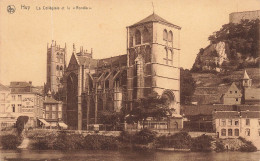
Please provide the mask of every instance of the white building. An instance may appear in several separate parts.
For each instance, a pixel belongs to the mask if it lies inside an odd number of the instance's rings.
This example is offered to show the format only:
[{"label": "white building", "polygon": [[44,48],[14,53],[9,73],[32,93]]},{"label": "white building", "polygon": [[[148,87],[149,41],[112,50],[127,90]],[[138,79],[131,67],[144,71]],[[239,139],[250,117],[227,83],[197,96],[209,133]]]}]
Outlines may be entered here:
[{"label": "white building", "polygon": [[260,149],[260,111],[240,111],[242,112],[234,111],[217,111],[213,113],[213,122],[216,132],[217,136],[220,138],[235,138],[242,137],[246,139],[247,140],[252,141],[255,146],[259,149]]}]

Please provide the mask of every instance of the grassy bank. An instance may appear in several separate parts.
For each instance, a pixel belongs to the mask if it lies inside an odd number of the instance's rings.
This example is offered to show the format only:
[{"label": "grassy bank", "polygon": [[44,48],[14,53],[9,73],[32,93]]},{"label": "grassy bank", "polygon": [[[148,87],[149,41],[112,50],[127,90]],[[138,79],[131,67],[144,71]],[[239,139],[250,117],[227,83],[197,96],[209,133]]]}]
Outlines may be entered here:
[{"label": "grassy bank", "polygon": [[[209,152],[214,150],[220,152],[225,151],[225,147],[223,143],[219,140],[214,140],[211,136],[203,135],[193,138],[186,132],[181,132],[170,135],[160,136],[155,132],[145,129],[133,134],[126,132],[121,132],[120,136],[110,136],[95,134],[87,134],[87,135],[71,133],[64,131],[55,131],[39,132],[40,131],[31,132],[26,135],[30,140],[29,144],[27,148],[37,150],[75,150],[79,149],[84,150],[116,150],[120,149],[143,150],[154,150],[158,148],[162,149],[167,148],[196,151],[203,152]],[[1,143],[3,148],[8,149],[15,149],[21,144],[22,140],[20,137],[13,135],[6,135],[2,136]],[[240,151],[251,152],[256,150],[255,146],[250,142],[242,138],[240,138],[244,143],[239,149]]]}]

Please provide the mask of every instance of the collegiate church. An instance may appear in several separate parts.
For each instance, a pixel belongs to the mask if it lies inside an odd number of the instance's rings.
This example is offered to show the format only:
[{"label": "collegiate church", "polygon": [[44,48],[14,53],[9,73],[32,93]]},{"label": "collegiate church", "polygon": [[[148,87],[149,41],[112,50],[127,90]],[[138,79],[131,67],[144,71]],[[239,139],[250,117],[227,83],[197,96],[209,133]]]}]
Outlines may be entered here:
[{"label": "collegiate church", "polygon": [[119,112],[122,108],[133,109],[133,101],[146,96],[153,92],[157,92],[162,97],[166,97],[169,108],[174,108],[176,114],[180,114],[180,70],[179,66],[180,46],[180,39],[179,41],[181,27],[173,24],[153,13],[153,14],[138,22],[132,25],[127,27],[127,54],[103,59],[94,59],[92,50],[89,52],[81,47],[78,53],[76,50],[75,45],[73,45],[73,52],[67,67],[66,64],[66,46],[62,48],[54,43],[47,49],[47,88],[55,92],[62,88],[64,95],[64,99],[65,121],[71,129],[76,129],[81,130],[86,128],[88,124],[98,124],[99,119],[98,115],[99,111],[106,110]]}]

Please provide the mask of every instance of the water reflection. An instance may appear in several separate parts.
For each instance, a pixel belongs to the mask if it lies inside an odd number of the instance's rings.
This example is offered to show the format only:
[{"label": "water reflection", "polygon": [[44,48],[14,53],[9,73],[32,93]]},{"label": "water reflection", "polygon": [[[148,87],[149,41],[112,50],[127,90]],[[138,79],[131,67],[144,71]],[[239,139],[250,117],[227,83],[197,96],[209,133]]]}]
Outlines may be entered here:
[{"label": "water reflection", "polygon": [[260,155],[260,151],[252,153],[231,152],[217,153],[213,152],[209,153],[182,152],[157,152],[123,151],[68,151],[70,152],[50,150],[45,151],[41,150],[42,151],[32,150],[0,150],[0,160],[13,161],[29,161],[27,160],[34,161],[34,160],[41,161],[72,161],[70,160],[80,161],[129,161],[173,161],[171,160],[178,161],[259,161]]}]

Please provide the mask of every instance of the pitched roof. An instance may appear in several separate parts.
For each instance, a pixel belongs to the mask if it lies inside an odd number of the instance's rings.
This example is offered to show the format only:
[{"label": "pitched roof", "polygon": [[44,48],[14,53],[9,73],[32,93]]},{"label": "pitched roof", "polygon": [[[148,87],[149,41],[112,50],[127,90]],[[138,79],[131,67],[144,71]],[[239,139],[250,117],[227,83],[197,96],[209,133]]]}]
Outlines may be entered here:
[{"label": "pitched roof", "polygon": [[260,103],[260,88],[245,88],[245,101],[259,101]]},{"label": "pitched roof", "polygon": [[243,80],[244,79],[250,79],[245,69]]},{"label": "pitched roof", "polygon": [[[227,92],[226,92],[224,97],[235,97],[233,96],[238,97],[242,97],[242,94],[236,85],[234,81],[231,86],[229,88]],[[230,91],[232,91],[231,95],[230,92]],[[236,90],[237,93],[235,93]],[[233,92],[234,90],[234,94]]]},{"label": "pitched roof", "polygon": [[9,91],[10,89],[2,84],[0,82],[0,91]]},{"label": "pitched roof", "polygon": [[217,111],[213,113],[213,117],[216,118],[238,118],[240,116],[240,112],[236,111]]},{"label": "pitched roof", "polygon": [[178,26],[171,23],[157,15],[157,14],[154,13],[152,14],[140,21],[130,26],[130,27],[139,25],[149,22],[158,22],[170,25],[175,27],[179,29],[180,29],[182,28]]},{"label": "pitched roof", "polygon": [[241,111],[241,117],[244,118],[260,118],[260,111]]},{"label": "pitched roof", "polygon": [[11,88],[15,88],[19,87],[17,88],[22,87],[26,87],[31,86],[33,85],[27,82],[11,82],[10,85]]},{"label": "pitched roof", "polygon": [[46,100],[45,98],[44,103],[58,103],[60,102],[56,100],[51,97],[46,97]]}]

